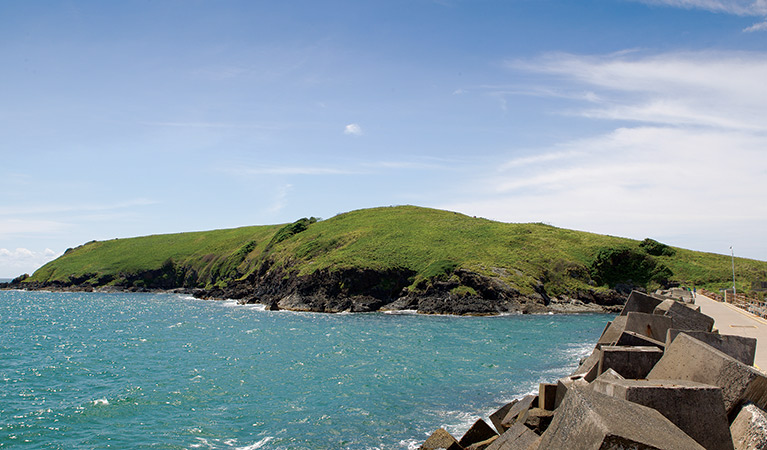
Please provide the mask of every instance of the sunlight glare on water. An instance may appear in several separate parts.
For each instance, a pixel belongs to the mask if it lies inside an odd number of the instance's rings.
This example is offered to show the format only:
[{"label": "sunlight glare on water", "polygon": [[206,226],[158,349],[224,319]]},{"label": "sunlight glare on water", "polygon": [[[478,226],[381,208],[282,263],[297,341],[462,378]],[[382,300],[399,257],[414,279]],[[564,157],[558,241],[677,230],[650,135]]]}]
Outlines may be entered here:
[{"label": "sunlight glare on water", "polygon": [[74,448],[393,449],[414,448],[439,426],[459,436],[479,417],[485,418],[506,401],[536,390],[539,382],[552,381],[569,373],[592,348],[610,315],[524,315],[493,317],[426,316],[411,314],[321,314],[265,311],[263,307],[199,300],[171,294],[115,294],[0,291],[0,329],[2,333],[0,377],[0,448]]}]

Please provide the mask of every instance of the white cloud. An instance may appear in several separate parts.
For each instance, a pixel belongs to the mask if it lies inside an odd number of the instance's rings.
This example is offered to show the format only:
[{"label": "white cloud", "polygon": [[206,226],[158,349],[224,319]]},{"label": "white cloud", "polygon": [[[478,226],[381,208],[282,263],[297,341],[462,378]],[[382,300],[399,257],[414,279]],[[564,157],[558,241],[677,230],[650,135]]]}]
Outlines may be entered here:
[{"label": "white cloud", "polygon": [[344,129],[344,134],[348,135],[359,136],[363,135],[363,131],[360,125],[355,123],[351,123],[351,124],[346,125]]},{"label": "white cloud", "polygon": [[5,276],[14,277],[26,273],[31,273],[38,268],[62,254],[48,248],[42,251],[35,251],[24,248],[18,248],[11,250],[4,248],[0,248],[0,276]]},{"label": "white cloud", "polygon": [[698,9],[744,16],[767,15],[767,3],[763,0],[637,0],[643,3],[690,9]]},{"label": "white cloud", "polygon": [[767,21],[757,23],[751,26],[744,29],[743,32],[748,32],[767,31]]},{"label": "white cloud", "polygon": [[563,227],[637,238],[651,237],[666,239],[672,244],[700,250],[725,252],[731,244],[755,258],[767,260],[767,243],[763,238],[763,224],[767,222],[767,204],[762,200],[767,187],[767,99],[767,53],[731,54],[703,52],[699,53],[653,55],[619,54],[606,56],[550,55],[534,61],[512,63],[512,68],[548,75],[559,90],[593,89],[599,102],[582,99],[581,108],[565,112],[589,119],[620,121],[613,130],[588,138],[568,141],[522,155],[512,155],[480,178],[467,182],[468,201],[441,206],[474,215],[516,222],[541,221]]},{"label": "white cloud", "polygon": [[[593,89],[597,91],[593,98],[601,100],[588,102],[588,107],[571,113],[593,118],[625,120],[665,125],[691,125],[759,131],[767,130],[767,87],[763,80],[767,79],[767,53],[730,53],[700,52],[642,56],[634,53],[603,56],[584,56],[565,54],[550,54],[533,61],[510,62],[508,67],[545,74],[571,85],[570,89]],[[537,86],[534,91],[541,92]]]}]

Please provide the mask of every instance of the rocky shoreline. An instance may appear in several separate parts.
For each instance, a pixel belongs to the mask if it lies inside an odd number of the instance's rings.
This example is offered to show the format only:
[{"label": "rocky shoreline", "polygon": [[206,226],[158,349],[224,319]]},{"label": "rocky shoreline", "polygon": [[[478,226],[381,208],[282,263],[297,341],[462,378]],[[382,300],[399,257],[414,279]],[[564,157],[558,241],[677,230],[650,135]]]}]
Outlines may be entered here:
[{"label": "rocky shoreline", "polygon": [[570,376],[540,384],[538,395],[530,395],[507,404],[488,417],[492,426],[480,418],[459,440],[443,429],[436,430],[419,448],[425,450],[578,450],[669,449],[746,450],[767,448],[767,375],[753,367],[757,339],[721,334],[713,329],[714,319],[701,313],[688,292],[681,289],[648,295],[633,290],[620,314],[607,325],[593,351]]},{"label": "rocky shoreline", "polygon": [[498,279],[458,269],[448,281],[433,280],[411,287],[409,278],[414,274],[407,271],[385,271],[348,269],[336,271],[318,271],[309,275],[291,276],[274,270],[256,273],[246,279],[204,289],[186,286],[183,280],[163,279],[164,283],[136,283],[114,284],[107,280],[100,284],[93,284],[91,275],[65,283],[56,282],[44,283],[28,282],[22,276],[8,283],[0,283],[0,289],[44,290],[68,292],[163,292],[188,294],[197,298],[214,300],[233,299],[243,304],[263,304],[267,309],[330,313],[414,310],[421,314],[495,315],[507,313],[608,313],[620,311],[626,299],[626,294],[615,290],[599,290],[577,291],[568,295],[548,296],[541,284],[532,295],[524,295]]}]

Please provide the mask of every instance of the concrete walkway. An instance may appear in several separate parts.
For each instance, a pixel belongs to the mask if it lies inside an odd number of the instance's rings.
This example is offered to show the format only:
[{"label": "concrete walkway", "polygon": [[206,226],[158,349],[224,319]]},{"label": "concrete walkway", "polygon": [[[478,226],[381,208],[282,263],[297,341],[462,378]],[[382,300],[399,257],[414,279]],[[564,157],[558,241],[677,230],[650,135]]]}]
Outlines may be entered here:
[{"label": "concrete walkway", "polygon": [[761,318],[744,310],[730,304],[719,302],[703,295],[698,294],[695,300],[695,304],[700,306],[701,312],[715,319],[714,327],[719,330],[719,334],[736,335],[757,338],[756,355],[754,365],[762,371],[767,373],[767,320]]}]

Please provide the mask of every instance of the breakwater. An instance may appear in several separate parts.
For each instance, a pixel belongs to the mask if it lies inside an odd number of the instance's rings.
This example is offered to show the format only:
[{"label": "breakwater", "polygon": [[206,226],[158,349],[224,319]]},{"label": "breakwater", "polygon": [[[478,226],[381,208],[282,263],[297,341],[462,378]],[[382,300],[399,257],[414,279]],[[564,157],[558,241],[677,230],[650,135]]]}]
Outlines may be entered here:
[{"label": "breakwater", "polygon": [[700,312],[691,295],[668,292],[649,295],[635,291],[630,294],[623,311],[607,325],[591,353],[571,375],[540,384],[538,392],[510,402],[490,415],[486,420],[480,419],[458,439],[443,429],[438,429],[421,445],[420,449],[479,450],[676,449],[738,450],[767,448],[767,376],[753,365],[757,339],[720,333],[714,329],[714,319]]}]

